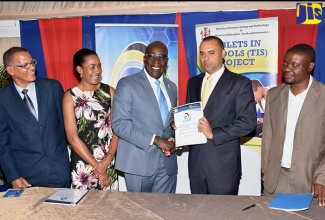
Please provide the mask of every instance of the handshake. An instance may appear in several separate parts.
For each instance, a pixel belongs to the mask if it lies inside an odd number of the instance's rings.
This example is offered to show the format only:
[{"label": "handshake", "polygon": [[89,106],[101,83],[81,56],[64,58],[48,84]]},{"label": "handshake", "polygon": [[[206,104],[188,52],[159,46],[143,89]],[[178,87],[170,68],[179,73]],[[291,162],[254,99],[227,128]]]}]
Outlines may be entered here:
[{"label": "handshake", "polygon": [[167,138],[162,138],[158,136],[155,136],[154,143],[157,147],[159,149],[165,154],[165,156],[169,157],[171,155],[176,152],[177,148],[175,146],[175,141],[173,137],[166,139]]}]

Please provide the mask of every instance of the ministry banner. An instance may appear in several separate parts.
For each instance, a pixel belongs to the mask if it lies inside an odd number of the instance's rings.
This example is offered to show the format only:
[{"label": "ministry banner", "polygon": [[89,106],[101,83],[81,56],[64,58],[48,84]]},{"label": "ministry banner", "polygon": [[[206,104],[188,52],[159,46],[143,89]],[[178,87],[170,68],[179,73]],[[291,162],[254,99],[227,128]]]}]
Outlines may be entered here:
[{"label": "ministry banner", "polygon": [[161,41],[168,47],[168,56],[169,58],[167,70],[165,76],[178,85],[178,25],[172,24],[165,25],[157,24],[95,24],[95,35],[96,51],[101,61],[103,72],[101,81],[107,83],[115,88],[119,79],[126,76],[139,72],[143,67],[143,58],[146,46],[153,41]]}]

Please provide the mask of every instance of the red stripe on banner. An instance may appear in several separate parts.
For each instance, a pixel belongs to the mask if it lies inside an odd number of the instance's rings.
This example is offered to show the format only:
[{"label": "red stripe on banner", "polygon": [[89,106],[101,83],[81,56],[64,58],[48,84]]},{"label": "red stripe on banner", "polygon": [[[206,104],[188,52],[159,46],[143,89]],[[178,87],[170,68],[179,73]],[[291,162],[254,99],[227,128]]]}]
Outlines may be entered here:
[{"label": "red stripe on banner", "polygon": [[310,25],[296,24],[296,9],[289,9],[287,10],[259,10],[259,18],[274,17],[278,17],[278,77],[278,84],[281,84],[283,82],[282,75],[282,68],[283,58],[286,51],[291,47],[297,44],[301,43],[305,43],[310,45],[316,48],[316,43],[318,27],[317,25]]},{"label": "red stripe on banner", "polygon": [[186,103],[186,98],[187,82],[189,78],[189,74],[188,69],[186,54],[184,41],[182,32],[182,28],[181,13],[177,12],[176,17],[175,24],[179,24],[178,31],[178,99],[179,105],[182,105]]},{"label": "red stripe on banner", "polygon": [[54,19],[39,20],[40,31],[47,73],[48,78],[56,79],[60,81],[65,91],[74,85],[78,84],[78,79],[75,73],[73,63],[73,56],[76,51],[82,48],[82,17],[76,18]]}]

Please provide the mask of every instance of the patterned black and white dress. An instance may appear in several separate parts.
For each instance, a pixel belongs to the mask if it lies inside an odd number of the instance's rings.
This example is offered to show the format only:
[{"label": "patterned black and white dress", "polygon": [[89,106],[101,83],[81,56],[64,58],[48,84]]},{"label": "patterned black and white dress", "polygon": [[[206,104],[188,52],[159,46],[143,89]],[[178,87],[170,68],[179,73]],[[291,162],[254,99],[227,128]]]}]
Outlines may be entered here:
[{"label": "patterned black and white dress", "polygon": [[[73,98],[79,137],[81,138],[97,161],[101,161],[106,157],[109,150],[111,140],[113,135],[111,123],[111,99],[109,86],[105,84],[101,83],[100,88],[95,91],[83,91],[76,87],[73,87],[69,90]],[[102,189],[100,182],[92,172],[92,167],[71,149],[71,166],[72,188],[85,189]],[[118,189],[117,173],[114,167],[115,159],[113,158],[111,163],[106,172],[109,174],[111,185],[104,190],[112,190],[117,191]]]}]

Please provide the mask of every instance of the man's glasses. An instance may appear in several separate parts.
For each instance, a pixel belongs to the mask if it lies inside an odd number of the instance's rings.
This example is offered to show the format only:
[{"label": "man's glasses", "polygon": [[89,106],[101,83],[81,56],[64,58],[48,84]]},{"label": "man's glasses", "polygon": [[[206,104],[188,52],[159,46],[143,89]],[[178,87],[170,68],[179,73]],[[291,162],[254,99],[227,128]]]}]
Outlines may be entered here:
[{"label": "man's glasses", "polygon": [[157,57],[159,61],[165,61],[168,57],[166,55],[162,54],[145,54],[145,57],[153,61],[154,61]]},{"label": "man's glasses", "polygon": [[32,67],[30,66],[35,66],[37,64],[37,60],[35,59],[31,59],[33,60],[29,63],[28,63],[21,65],[8,65],[14,67],[18,67],[26,69]]}]

